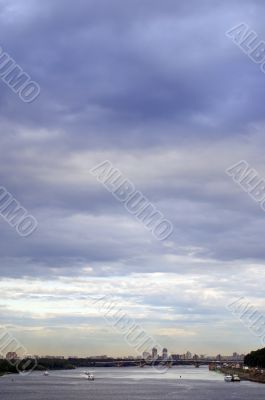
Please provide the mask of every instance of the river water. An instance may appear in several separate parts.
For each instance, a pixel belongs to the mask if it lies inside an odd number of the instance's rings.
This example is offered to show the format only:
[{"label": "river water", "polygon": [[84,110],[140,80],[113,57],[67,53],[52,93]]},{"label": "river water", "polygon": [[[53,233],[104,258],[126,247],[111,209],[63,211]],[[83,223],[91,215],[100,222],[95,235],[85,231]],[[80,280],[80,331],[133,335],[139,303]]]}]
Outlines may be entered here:
[{"label": "river water", "polygon": [[0,400],[104,400],[164,400],[168,399],[185,400],[230,400],[234,399],[243,400],[259,400],[265,397],[265,385],[250,382],[230,383],[224,382],[223,375],[215,372],[210,372],[207,367],[194,368],[190,366],[184,367],[178,367],[171,368],[166,374],[160,374],[147,367],[141,369],[136,367],[122,368],[96,368],[92,371],[95,376],[95,381],[87,381],[83,369],[79,369],[72,371],[51,371],[48,377],[39,372],[35,372],[28,376],[9,375],[0,378]]}]

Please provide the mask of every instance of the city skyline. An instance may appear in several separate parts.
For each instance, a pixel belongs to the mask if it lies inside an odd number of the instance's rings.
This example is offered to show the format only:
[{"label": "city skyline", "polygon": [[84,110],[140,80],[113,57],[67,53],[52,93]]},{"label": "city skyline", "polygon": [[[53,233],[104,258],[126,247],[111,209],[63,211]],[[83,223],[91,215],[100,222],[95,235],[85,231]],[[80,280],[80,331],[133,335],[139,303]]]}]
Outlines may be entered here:
[{"label": "city skyline", "polygon": [[[87,355],[83,357],[75,355],[53,355],[29,354],[22,356],[25,358],[32,358],[39,359],[37,358],[58,359],[74,359],[78,358],[93,359],[104,360],[114,358],[121,358],[125,360],[131,359],[162,360],[160,361],[167,360],[186,360],[190,361],[197,360],[205,360],[205,361],[214,359],[219,360],[229,360],[229,359],[234,361],[239,360],[243,361],[245,354],[239,354],[235,352],[231,355],[221,355],[223,354],[212,355],[192,353],[189,351],[183,354],[175,352],[169,353],[166,351],[167,355],[161,354],[157,354],[157,351],[155,356],[149,352],[145,351],[142,355],[133,356],[129,355],[124,356],[102,355]],[[5,359],[10,360],[18,358],[22,358],[18,353],[11,351],[13,352],[9,352],[4,356],[0,354],[0,359]]]}]

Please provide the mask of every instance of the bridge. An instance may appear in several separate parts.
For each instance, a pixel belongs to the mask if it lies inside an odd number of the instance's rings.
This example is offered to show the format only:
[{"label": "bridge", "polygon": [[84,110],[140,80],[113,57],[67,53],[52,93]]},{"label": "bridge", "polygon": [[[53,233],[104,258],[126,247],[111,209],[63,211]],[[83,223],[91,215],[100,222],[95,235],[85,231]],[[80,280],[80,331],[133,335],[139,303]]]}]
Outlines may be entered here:
[{"label": "bridge", "polygon": [[101,367],[120,367],[137,366],[142,368],[146,366],[166,366],[170,368],[173,366],[182,365],[182,366],[189,365],[196,367],[198,367],[201,365],[217,365],[221,363],[227,363],[228,365],[237,364],[243,365],[243,361],[233,360],[222,360],[221,362],[214,359],[209,359],[187,360],[181,360],[171,359],[165,360],[159,359],[157,360],[145,359],[117,359],[109,360],[87,359],[88,366]]}]

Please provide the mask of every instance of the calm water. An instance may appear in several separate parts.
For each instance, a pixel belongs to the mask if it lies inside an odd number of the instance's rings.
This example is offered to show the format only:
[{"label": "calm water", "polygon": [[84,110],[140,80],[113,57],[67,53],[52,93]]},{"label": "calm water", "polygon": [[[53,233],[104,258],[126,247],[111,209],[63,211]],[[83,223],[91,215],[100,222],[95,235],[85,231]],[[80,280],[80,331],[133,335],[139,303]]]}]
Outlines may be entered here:
[{"label": "calm water", "polygon": [[265,397],[265,385],[247,382],[235,383],[224,383],[222,375],[214,372],[209,372],[207,367],[201,367],[197,369],[193,367],[174,367],[165,374],[159,374],[146,367],[142,369],[134,367],[130,368],[94,368],[95,382],[87,381],[83,373],[84,369],[80,369],[73,371],[60,371],[53,372],[47,377],[38,372],[34,373],[27,377],[10,375],[0,378],[0,400],[7,400],[104,400],[139,400],[161,400],[170,399],[183,400],[187,399],[210,400],[230,400],[234,399],[247,400],[259,400]]}]

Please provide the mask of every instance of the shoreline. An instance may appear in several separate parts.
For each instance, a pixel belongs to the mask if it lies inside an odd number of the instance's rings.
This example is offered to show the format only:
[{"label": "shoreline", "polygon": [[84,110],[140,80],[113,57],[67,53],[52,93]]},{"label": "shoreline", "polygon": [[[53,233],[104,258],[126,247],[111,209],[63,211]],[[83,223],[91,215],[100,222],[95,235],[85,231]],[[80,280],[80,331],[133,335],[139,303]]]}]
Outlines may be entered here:
[{"label": "shoreline", "polygon": [[221,368],[219,371],[225,375],[232,374],[237,374],[240,378],[241,380],[254,382],[257,383],[265,384],[265,373],[262,373],[258,371],[253,370],[247,371],[237,370],[229,368]]}]

